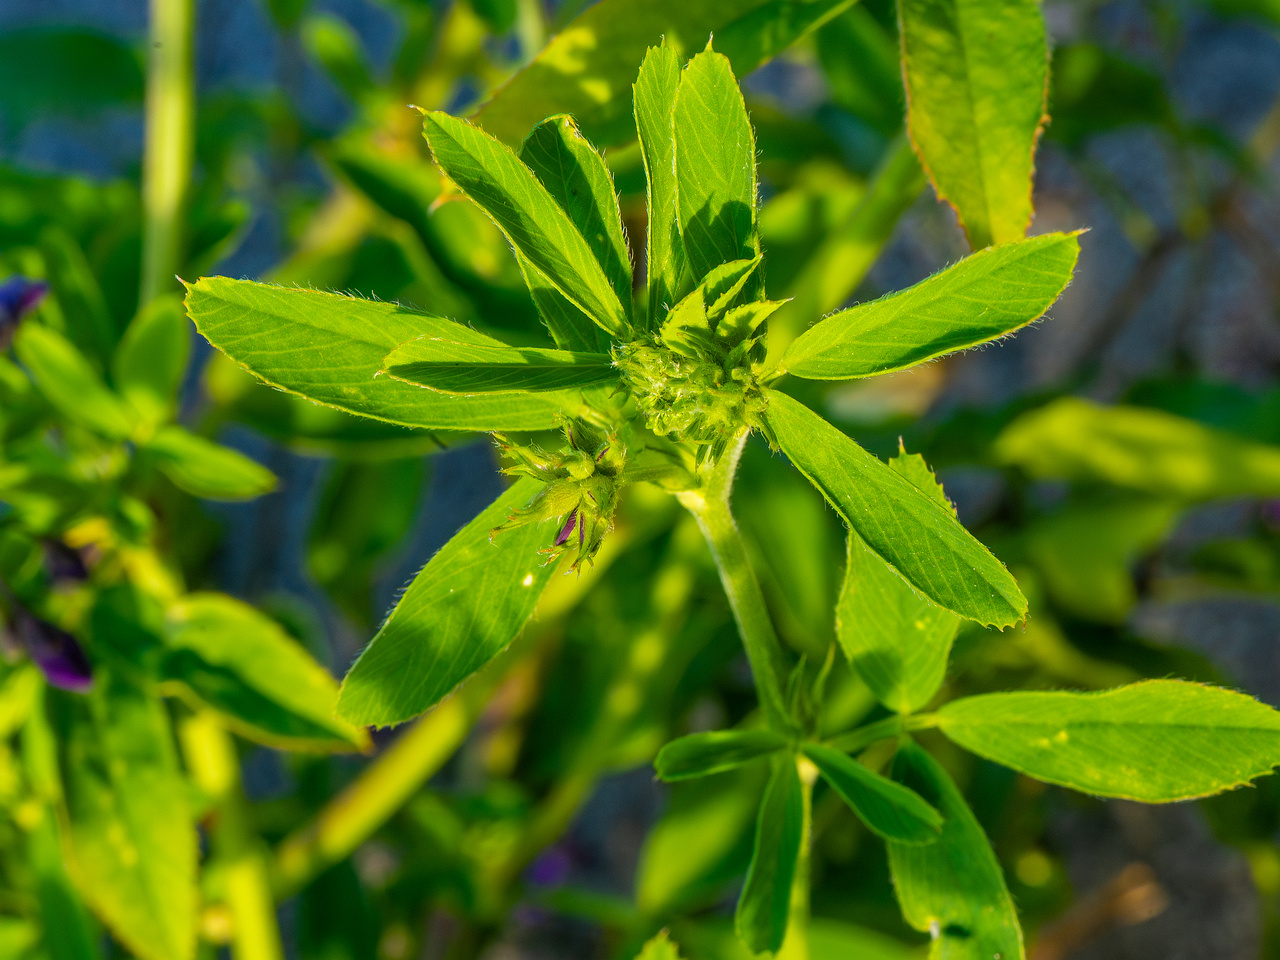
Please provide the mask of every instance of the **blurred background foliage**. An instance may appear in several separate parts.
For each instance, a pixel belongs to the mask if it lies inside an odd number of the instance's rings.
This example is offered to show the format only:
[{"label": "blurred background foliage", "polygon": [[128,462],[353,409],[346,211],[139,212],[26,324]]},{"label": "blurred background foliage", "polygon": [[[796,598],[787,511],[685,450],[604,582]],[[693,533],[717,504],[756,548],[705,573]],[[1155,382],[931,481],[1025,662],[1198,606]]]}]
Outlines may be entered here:
[{"label": "blurred background foliage", "polygon": [[[141,193],[148,16],[142,0],[0,1],[0,275],[47,281],[49,290],[0,362],[0,600],[9,621],[0,689],[0,956],[45,960],[110,957],[364,960],[629,957],[662,925],[691,960],[742,957],[728,918],[746,863],[763,771],[750,768],[664,789],[648,764],[668,737],[738,723],[756,707],[736,632],[701,537],[665,494],[631,487],[594,571],[554,585],[525,636],[458,694],[415,725],[366,737],[330,718],[334,685],[416,568],[502,489],[489,444],[358,419],[266,388],[193,335],[172,282],[140,304],[146,203]],[[967,523],[1015,572],[1033,607],[1028,625],[1005,633],[963,628],[941,697],[1013,687],[1100,689],[1142,677],[1178,676],[1238,686],[1280,707],[1280,99],[1280,7],[1272,0],[1051,0],[1043,7],[1053,44],[1052,121],[1037,159],[1035,232],[1089,226],[1076,279],[1047,321],[1004,343],[870,383],[803,384],[807,399],[876,453],[923,452]],[[215,272],[395,299],[533,344],[543,337],[516,262],[492,224],[468,202],[446,194],[408,104],[466,114],[500,91],[478,118],[494,134],[514,140],[545,114],[569,109],[608,156],[631,237],[643,236],[644,174],[630,125],[630,83],[643,48],[664,34],[691,53],[712,32],[744,81],[759,141],[769,297],[795,297],[776,327],[911,284],[967,252],[952,213],[936,203],[905,140],[894,8],[884,1],[200,0],[195,15],[193,168],[174,263],[184,279]],[[1035,958],[1280,958],[1280,790],[1273,781],[1194,805],[1148,808],[1069,795],[961,753],[931,742],[963,787],[1004,864]],[[819,659],[829,650],[844,550],[839,521],[804,480],[755,443],[735,502],[783,639]],[[884,853],[834,795],[815,801],[812,957],[896,960],[925,954],[894,906]],[[871,694],[838,663],[826,723],[834,731],[876,716]],[[20,313],[13,297],[0,299],[6,341]]]}]

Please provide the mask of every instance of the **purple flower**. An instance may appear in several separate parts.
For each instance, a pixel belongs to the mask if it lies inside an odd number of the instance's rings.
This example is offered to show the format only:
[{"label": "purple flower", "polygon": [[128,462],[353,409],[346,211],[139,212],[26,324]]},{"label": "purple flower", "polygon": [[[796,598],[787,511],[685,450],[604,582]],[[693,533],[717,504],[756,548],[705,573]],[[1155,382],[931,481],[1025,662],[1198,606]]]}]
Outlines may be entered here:
[{"label": "purple flower", "polygon": [[556,538],[554,542],[555,546],[562,546],[566,544],[574,530],[576,524],[578,520],[578,515],[577,508],[571,511]]},{"label": "purple flower", "polygon": [[87,693],[93,686],[92,667],[79,643],[68,633],[36,617],[24,609],[18,609],[15,618],[16,632],[28,655],[42,672],[49,683],[58,688],[78,693]]},{"label": "purple flower", "polygon": [[13,275],[0,284],[0,334],[7,337],[22,319],[37,307],[50,290],[46,281],[35,280],[19,275]]},{"label": "purple flower", "polygon": [[565,883],[573,869],[573,859],[569,852],[558,846],[553,846],[544,851],[528,868],[526,878],[532,885],[540,887],[558,887]]}]

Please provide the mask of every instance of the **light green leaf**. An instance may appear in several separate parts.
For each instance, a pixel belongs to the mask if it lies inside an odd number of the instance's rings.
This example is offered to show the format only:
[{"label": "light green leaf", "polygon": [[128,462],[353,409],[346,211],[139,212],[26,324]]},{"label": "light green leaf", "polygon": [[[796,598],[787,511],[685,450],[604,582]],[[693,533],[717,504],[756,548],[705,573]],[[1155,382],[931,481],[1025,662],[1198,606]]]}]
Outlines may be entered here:
[{"label": "light green leaf", "polygon": [[501,88],[476,116],[477,123],[505,142],[517,145],[529,129],[547,116],[559,112],[571,113],[594,143],[605,148],[630,142],[635,136],[630,89],[648,49],[662,42],[682,57],[698,51],[714,33],[717,46],[730,57],[736,75],[743,76],[850,5],[850,0],[688,0],[677,3],[637,3],[632,0],[603,0],[589,8],[551,39],[534,60]]},{"label": "light green leaf", "polygon": [[854,669],[884,705],[899,713],[911,713],[929,703],[944,679],[949,652],[961,622],[958,616],[923,597],[866,546],[858,535],[850,531],[845,576],[836,609],[837,638]]},{"label": "light green leaf", "polygon": [[736,260],[753,260],[760,252],[756,228],[756,206],[755,139],[737,81],[727,58],[709,49],[693,57],[682,74],[673,111],[678,218],[685,251],[696,280],[702,280],[713,268]]},{"label": "light green leaf", "polygon": [[51,692],[62,755],[62,772],[70,834],[71,872],[84,898],[120,942],[142,960],[190,960],[195,954],[197,837],[188,804],[188,786],[180,775],[164,708],[160,702],[99,669],[93,694],[88,698]]},{"label": "light green leaf", "polygon": [[752,859],[735,914],[735,930],[739,938],[755,953],[777,952],[786,935],[792,884],[803,837],[804,799],[795,761],[790,757],[785,757],[775,766],[760,807]]},{"label": "light green leaf", "polygon": [[155,299],[138,314],[129,325],[113,356],[112,373],[115,386],[124,397],[149,422],[158,423],[170,416],[186,367],[191,345],[191,329],[180,299],[175,295],[166,295]]},{"label": "light green leaf", "polygon": [[874,930],[834,920],[816,917],[810,920],[807,932],[810,960],[919,960],[923,960],[924,950],[906,945],[900,941]]},{"label": "light green leaf", "polygon": [[637,955],[636,960],[681,960],[677,947],[670,939],[667,933],[664,929],[647,942],[641,952]]},{"label": "light green leaf", "polygon": [[658,777],[665,781],[670,782],[709,775],[731,769],[784,748],[788,742],[785,737],[767,729],[715,731],[689,735],[667,743],[658,753],[654,764]]},{"label": "light green leaf", "polygon": [[180,488],[196,496],[217,500],[238,500],[251,499],[273,490],[278,482],[272,472],[238,451],[213,443],[174,424],[162,428],[142,445],[155,456],[161,469]]},{"label": "light green leaf", "polygon": [[630,304],[632,293],[632,267],[613,178],[603,159],[579,131],[572,117],[562,114],[550,117],[533,128],[521,147],[520,158],[535,174],[587,243],[621,303]]},{"label": "light green leaf", "polygon": [[900,784],[872,772],[856,760],[834,749],[816,744],[805,744],[802,751],[817,767],[824,779],[870,829],[879,836],[904,843],[929,843],[938,839],[942,816],[916,793]]},{"label": "light green leaf", "polygon": [[1023,237],[1032,217],[1031,189],[1035,146],[1045,119],[1048,59],[1043,18],[1036,0],[898,0],[900,36],[908,106],[908,131],[939,197],[954,206],[974,249]]},{"label": "light green leaf", "polygon": [[390,725],[406,721],[429,709],[507,646],[527,622],[554,569],[537,554],[553,536],[543,524],[527,524],[492,535],[514,510],[525,507],[542,486],[536,479],[522,478],[455,536],[424,567],[343,681],[338,704],[338,714],[355,725]]},{"label": "light green leaf", "polygon": [[518,250],[513,251],[527,287],[542,320],[557,345],[564,350],[592,352],[600,348],[600,341],[603,333],[584,312],[566,297]]},{"label": "light green leaf", "polygon": [[765,419],[788,458],[822,493],[869,548],[934,603],[961,616],[986,624],[1005,627],[1025,617],[1027,604],[1012,576],[990,552],[961,526],[952,512],[793,398],[769,390]]},{"label": "light green leaf", "polygon": [[194,592],[173,605],[165,612],[164,639],[173,652],[165,661],[166,676],[186,683],[192,691],[226,716],[232,728],[252,738],[289,749],[313,747],[337,750],[367,744],[364,733],[334,716],[339,686],[332,677],[302,646],[270,618],[250,606],[223,594]]},{"label": "light green leaf", "polygon": [[200,333],[232,359],[272,385],[344,411],[407,426],[447,430],[542,430],[555,428],[562,413],[572,417],[583,405],[578,391],[531,396],[458,398],[443,395],[378,375],[385,355],[402,343],[423,336],[441,337],[461,342],[498,346],[500,342],[443,318],[432,317],[401,306],[309,290],[285,288],[223,278],[205,278],[188,287],[187,308]]},{"label": "light green leaf", "polygon": [[648,294],[647,323],[652,330],[658,327],[666,311],[676,302],[684,256],[677,213],[673,108],[680,81],[680,57],[671,47],[652,47],[646,54],[633,89],[634,116],[646,173],[647,193],[647,286]]},{"label": "light green leaf", "polygon": [[1163,411],[1127,406],[1105,407],[1076,397],[1065,397],[1025,414],[1009,425],[997,440],[993,451],[1000,462],[1020,467],[1036,477],[1057,477],[1088,482],[1100,481],[1157,495],[1197,500],[1231,496],[1280,496],[1280,447],[1250,442],[1236,436]]},{"label": "light green leaf", "polygon": [[507,147],[471,124],[435,110],[424,115],[424,131],[438,166],[462,191],[488,213],[515,248],[563,294],[612,337],[622,337],[628,332],[630,296],[620,300],[591,246],[568,215],[529,168]]},{"label": "light green leaf", "polygon": [[843,379],[871,376],[904,368],[1009,334],[1041,317],[1068,285],[1080,250],[1076,234],[1055,233],[1013,242],[979,252],[903,291],[845,310],[817,323],[794,341],[779,360],[778,371],[810,379]]},{"label": "light green leaf", "polygon": [[1039,779],[1093,794],[1152,802],[1166,802],[1210,795],[1245,784],[1280,764],[1280,712],[1238,692],[1177,680],[1151,680],[1099,693],[1019,692],[969,697],[947,703],[938,713],[939,727],[953,740],[973,752]]},{"label": "light green leaf", "polygon": [[135,415],[115,394],[108,389],[86,359],[71,342],[50,328],[34,323],[25,323],[19,327],[14,339],[14,349],[18,358],[33,376],[42,393],[61,414],[90,430],[112,439],[121,440],[130,437],[136,425]]},{"label": "light green leaf", "polygon": [[918,793],[940,811],[944,819],[941,835],[936,841],[927,845],[887,843],[894,886],[905,919],[914,928],[933,936],[932,960],[1024,960],[1021,928],[1000,867],[985,834],[959,792],[942,767],[920,747],[910,742],[899,750],[893,765],[893,778]]},{"label": "light green leaf", "polygon": [[384,359],[384,371],[393,378],[450,393],[465,395],[596,387],[616,382],[619,377],[608,354],[579,353],[557,350],[469,344],[438,338],[420,338],[400,345]]}]

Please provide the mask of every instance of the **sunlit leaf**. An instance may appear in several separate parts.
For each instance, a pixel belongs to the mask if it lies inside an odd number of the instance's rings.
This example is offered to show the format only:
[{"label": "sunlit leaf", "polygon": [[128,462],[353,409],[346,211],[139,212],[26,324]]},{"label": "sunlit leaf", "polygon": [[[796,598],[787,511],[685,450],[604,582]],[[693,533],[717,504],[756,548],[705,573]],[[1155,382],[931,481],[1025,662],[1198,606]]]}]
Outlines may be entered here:
[{"label": "sunlit leaf", "polygon": [[755,953],[778,951],[786,935],[792,886],[802,841],[804,808],[802,789],[795,762],[788,756],[776,765],[760,805],[752,860],[735,913],[735,929],[740,939]]},{"label": "sunlit leaf", "polygon": [[151,422],[159,422],[166,418],[174,406],[191,349],[191,327],[177,296],[163,296],[156,299],[139,313],[129,325],[112,359],[112,373],[115,386],[129,403]]},{"label": "sunlit leaf", "polygon": [[1017,418],[997,439],[994,450],[1000,462],[1020,466],[1034,476],[1103,482],[1152,494],[1195,500],[1232,496],[1275,496],[1280,493],[1280,447],[1254,443],[1241,438],[1162,411],[1128,406],[1105,407],[1076,397],[1063,397]]},{"label": "sunlit leaf", "polygon": [[671,941],[665,929],[647,942],[641,952],[637,955],[636,960],[681,960],[676,944]]},{"label": "sunlit leaf", "polygon": [[897,0],[910,135],[939,197],[953,204],[975,250],[1023,237],[1032,215],[1031,194],[1035,147],[1045,118],[1048,60],[1043,18],[1036,0]]},{"label": "sunlit leaf", "polygon": [[333,715],[339,686],[326,670],[272,619],[234,598],[214,593],[190,594],[165,611],[164,637],[172,653],[166,659],[165,676],[186,683],[195,693],[228,718],[232,727],[257,739],[292,748],[318,747],[331,749],[365,745],[364,734]]},{"label": "sunlit leaf", "polygon": [[113,393],[108,389],[81,353],[65,338],[53,330],[35,323],[25,323],[19,329],[14,341],[14,349],[19,359],[31,373],[44,396],[69,420],[112,439],[125,439],[131,435],[136,425],[136,415]]},{"label": "sunlit leaf", "polygon": [[309,290],[285,288],[223,278],[205,278],[189,286],[186,306],[200,333],[230,357],[272,385],[344,411],[408,426],[447,430],[538,430],[555,428],[562,413],[570,415],[581,407],[581,393],[459,398],[448,396],[378,375],[386,355],[403,342],[427,335],[486,346],[501,343],[444,318],[432,317],[401,306]]},{"label": "sunlit leaf", "polygon": [[343,681],[338,706],[339,715],[353,724],[384,726],[402,722],[426,711],[506,647],[524,627],[554,569],[537,552],[551,541],[553,532],[541,524],[532,523],[492,534],[513,511],[526,505],[542,485],[538,481],[524,477],[453,537],[423,568]]},{"label": "sunlit leaf", "polygon": [[658,777],[669,782],[704,776],[728,770],[781,749],[787,745],[787,738],[768,730],[714,731],[689,735],[667,743],[658,754],[654,764]]},{"label": "sunlit leaf", "polygon": [[929,843],[938,839],[943,817],[916,793],[900,784],[872,772],[856,760],[836,750],[816,744],[805,744],[802,751],[817,767],[824,779],[870,829],[879,836],[905,843]]},{"label": "sunlit leaf", "polygon": [[1012,576],[994,556],[962,527],[952,512],[796,400],[775,391],[768,391],[766,420],[789,459],[816,486],[876,556],[893,566],[908,582],[936,604],[959,615],[989,625],[1008,626],[1025,617],[1027,604]]},{"label": "sunlit leaf", "polygon": [[939,726],[949,737],[967,749],[1033,777],[1094,794],[1152,802],[1165,802],[1203,796],[1240,786],[1280,765],[1280,712],[1241,693],[1177,680],[1152,680],[1100,693],[1018,692],[982,695],[951,701],[938,712]]},{"label": "sunlit leaf", "polygon": [[930,956],[942,960],[1020,960],[1024,957],[1021,928],[999,864],[985,834],[952,781],[937,761],[916,744],[907,744],[895,755],[893,778],[914,790],[937,809],[944,818],[941,834],[932,844],[888,843],[889,859],[896,892],[905,920],[916,929],[930,934],[934,941]]},{"label": "sunlit leaf", "polygon": [[652,47],[646,54],[633,89],[634,114],[646,173],[648,218],[646,243],[648,304],[647,321],[651,328],[656,327],[667,310],[675,304],[684,257],[677,212],[673,110],[681,74],[680,58],[671,47]]},{"label": "sunlit leaf", "polygon": [[174,424],[162,428],[142,445],[157,459],[160,467],[178,487],[194,495],[214,500],[239,500],[255,498],[274,489],[277,481],[272,472],[238,451],[213,443]]},{"label": "sunlit leaf", "polygon": [[619,377],[608,354],[579,353],[557,350],[469,344],[437,338],[419,338],[400,345],[385,358],[383,371],[393,378],[445,392],[464,395],[587,388],[613,383]]},{"label": "sunlit leaf", "polygon": [[530,169],[505,145],[468,123],[437,111],[424,115],[424,130],[437,164],[463,192],[487,212],[517,250],[563,294],[611,336],[622,336],[629,328],[630,295],[621,300],[593,250],[571,218]]},{"label": "sunlit leaf", "polygon": [[903,291],[842,311],[817,323],[795,340],[780,359],[777,370],[810,379],[843,379],[875,375],[901,369],[1008,334],[1040,318],[1069,283],[1079,250],[1076,234],[1054,233],[1014,242],[979,252]]}]

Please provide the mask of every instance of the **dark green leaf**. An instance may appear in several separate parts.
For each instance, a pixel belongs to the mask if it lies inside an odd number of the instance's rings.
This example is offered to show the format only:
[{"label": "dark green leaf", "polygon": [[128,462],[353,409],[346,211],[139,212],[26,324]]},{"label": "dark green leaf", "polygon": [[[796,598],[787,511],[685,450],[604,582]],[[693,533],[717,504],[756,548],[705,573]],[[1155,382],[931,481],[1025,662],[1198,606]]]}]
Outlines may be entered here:
[{"label": "dark green leaf", "polygon": [[25,323],[20,327],[14,341],[14,349],[19,359],[31,373],[44,396],[67,418],[109,438],[120,440],[130,437],[136,425],[136,415],[113,393],[107,388],[82,354],[65,338],[51,329],[35,323]]},{"label": "dark green leaf", "polygon": [[939,726],[949,737],[967,749],[1036,778],[1093,794],[1153,802],[1165,802],[1205,796],[1240,786],[1280,765],[1280,712],[1241,693],[1177,680],[1152,680],[1099,693],[1021,692],[982,695],[951,701],[938,712]]},{"label": "dark green leaf", "polygon": [[789,755],[776,764],[760,806],[752,859],[735,914],[735,929],[740,939],[755,953],[777,952],[786,936],[792,887],[803,838],[804,803],[803,790],[794,760]]},{"label": "dark green leaf", "polygon": [[1048,64],[1044,22],[1036,0],[898,0],[902,55],[907,94],[909,133],[940,198],[954,205],[974,249],[1023,237],[1032,217],[1031,190],[1035,148],[1045,116]]},{"label": "dark green leaf", "polygon": [[650,49],[646,54],[633,89],[634,115],[646,173],[647,195],[647,321],[651,329],[657,328],[667,310],[676,302],[684,256],[678,221],[675,171],[673,107],[680,81],[680,57],[672,48],[664,46]]},{"label": "dark green leaf", "polygon": [[516,249],[564,295],[614,338],[623,336],[629,328],[630,295],[621,300],[590,246],[568,215],[529,168],[505,145],[468,123],[440,112],[428,112],[424,117],[424,131],[437,163],[462,191],[488,213]]},{"label": "dark green leaf", "polygon": [[388,725],[402,722],[426,711],[506,647],[526,624],[553,571],[537,553],[554,535],[542,524],[528,524],[493,534],[494,529],[515,510],[524,507],[541,488],[539,481],[524,477],[449,541],[419,573],[376,636],[354,664],[343,683],[338,704],[338,715],[357,725]]},{"label": "dark green leaf", "polygon": [[160,467],[178,487],[196,496],[218,500],[238,500],[251,499],[274,490],[277,480],[272,472],[238,451],[213,443],[173,424],[162,428],[142,445],[157,458]]},{"label": "dark green leaf", "polygon": [[378,375],[385,356],[401,343],[426,335],[485,345],[501,343],[443,318],[428,316],[401,306],[308,290],[284,288],[222,278],[205,278],[188,287],[187,308],[200,333],[219,349],[268,383],[344,411],[409,426],[448,430],[539,430],[555,428],[561,415],[572,415],[582,407],[579,392],[535,396],[455,398]]},{"label": "dark green leaf", "polygon": [[166,659],[166,676],[186,683],[196,694],[229,717],[233,727],[250,736],[278,746],[336,748],[365,745],[364,734],[333,715],[339,687],[327,671],[273,620],[246,604],[218,593],[191,593],[166,611],[164,633],[167,645],[176,652]]},{"label": "dark green leaf", "polygon": [[819,489],[861,539],[881,559],[893,566],[908,582],[935,603],[959,615],[988,625],[1009,626],[1026,616],[1027,604],[1012,576],[999,561],[961,526],[951,511],[797,401],[776,391],[767,391],[766,421],[789,459]]},{"label": "dark green leaf", "polygon": [[658,777],[669,782],[705,776],[731,769],[784,748],[788,741],[784,737],[770,730],[714,731],[689,735],[667,743],[658,754],[654,764]]},{"label": "dark green leaf", "polygon": [[141,960],[190,960],[195,954],[197,837],[188,804],[188,788],[179,771],[165,710],[160,702],[99,669],[93,694],[88,698],[59,693],[54,696],[55,718],[63,750],[62,767],[72,858],[72,874],[87,902],[123,944]]},{"label": "dark green leaf", "polygon": [[145,76],[139,58],[126,42],[92,30],[47,26],[16,28],[11,26],[0,39],[0,100],[10,117],[19,123],[51,112],[78,115],[93,115],[108,105],[142,102]]},{"label": "dark green leaf", "polygon": [[756,228],[755,140],[739,88],[728,59],[709,49],[692,58],[682,74],[673,111],[678,218],[685,250],[696,280],[700,280],[716,267],[735,260],[752,260],[760,253]]},{"label": "dark green leaf", "polygon": [[1021,929],[999,865],[985,834],[954,784],[937,761],[914,743],[900,748],[893,765],[894,778],[916,792],[935,807],[944,818],[941,835],[935,842],[925,845],[888,842],[889,860],[896,892],[905,920],[914,928],[930,934],[934,942],[932,956],[946,960],[1021,960],[1024,956]]},{"label": "dark green leaf", "polygon": [[908,844],[933,842],[938,839],[942,816],[916,793],[900,784],[874,773],[854,759],[834,749],[814,744],[807,744],[802,748],[804,753],[817,767],[824,779],[872,831],[883,838]]},{"label": "dark green leaf", "polygon": [[810,379],[848,379],[895,371],[1011,333],[1041,317],[1059,296],[1071,278],[1079,250],[1076,234],[1056,233],[1005,244],[982,251],[908,289],[840,312],[816,324],[795,340],[779,360],[778,371]]},{"label": "dark green leaf", "polygon": [[597,387],[616,382],[618,375],[608,354],[576,353],[548,349],[479,345],[434,338],[420,338],[401,345],[391,352],[384,361],[384,371],[393,378],[454,394],[466,395]]}]

